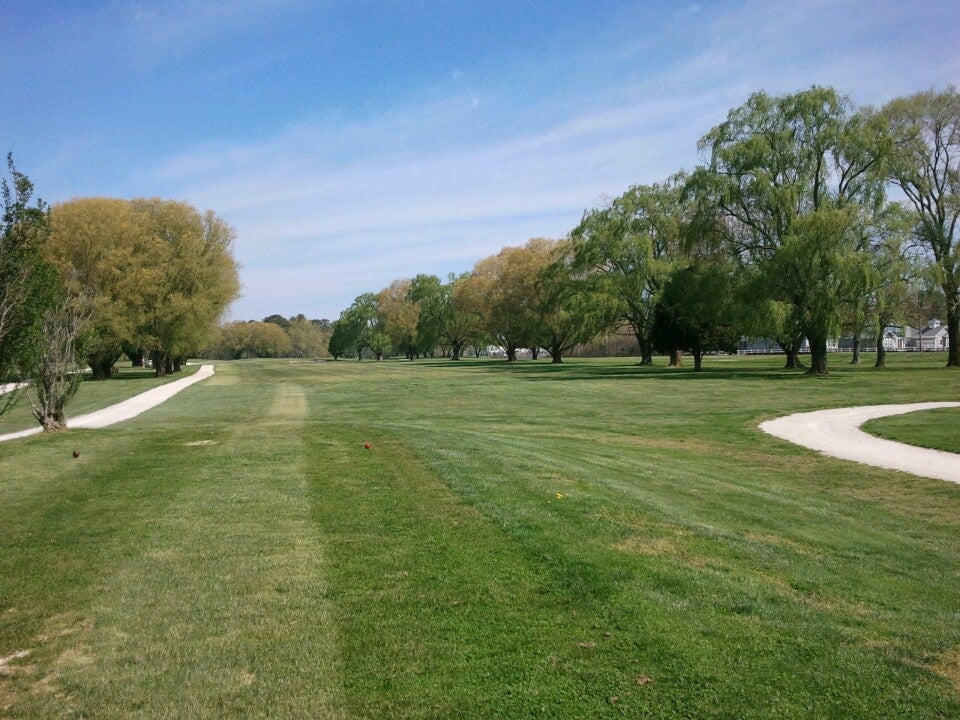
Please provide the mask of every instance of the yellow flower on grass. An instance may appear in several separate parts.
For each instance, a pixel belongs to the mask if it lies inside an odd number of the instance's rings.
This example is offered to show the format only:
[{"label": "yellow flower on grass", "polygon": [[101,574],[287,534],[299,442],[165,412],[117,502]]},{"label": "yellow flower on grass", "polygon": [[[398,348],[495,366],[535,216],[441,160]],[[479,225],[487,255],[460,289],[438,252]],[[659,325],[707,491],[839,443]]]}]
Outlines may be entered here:
[{"label": "yellow flower on grass", "polygon": [[564,494],[560,493],[556,493],[556,498],[558,499],[562,499],[566,496]]}]

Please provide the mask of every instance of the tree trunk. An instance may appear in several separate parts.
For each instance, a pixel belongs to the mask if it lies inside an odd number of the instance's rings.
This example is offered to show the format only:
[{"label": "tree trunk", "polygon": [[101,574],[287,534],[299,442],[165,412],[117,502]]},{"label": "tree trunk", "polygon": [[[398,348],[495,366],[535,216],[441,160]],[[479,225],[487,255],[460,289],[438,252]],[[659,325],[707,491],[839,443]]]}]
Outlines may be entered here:
[{"label": "tree trunk", "polygon": [[182,371],[183,358],[177,357],[173,359],[173,372],[177,373]]},{"label": "tree trunk", "polygon": [[105,353],[101,352],[88,357],[87,360],[92,372],[92,378],[95,380],[105,380],[113,375],[115,362],[119,357],[120,353]]},{"label": "tree trunk", "polygon": [[156,377],[164,377],[167,373],[167,369],[168,359],[165,352],[159,351],[155,351],[151,353],[151,357]]},{"label": "tree trunk", "polygon": [[362,349],[358,349],[357,352],[357,359],[358,361],[362,361]]},{"label": "tree trunk", "polygon": [[144,367],[144,362],[146,354],[146,350],[144,348],[135,346],[127,342],[121,343],[122,350],[130,360],[133,367]]},{"label": "tree trunk", "polygon": [[957,306],[949,307],[949,295],[948,297],[947,321],[948,343],[948,356],[947,367],[960,367],[960,310]]},{"label": "tree trunk", "polygon": [[653,349],[652,344],[649,339],[645,337],[642,333],[635,332],[641,357],[640,366],[653,366]]},{"label": "tree trunk", "polygon": [[693,351],[694,367],[694,372],[700,372],[702,367],[702,363],[703,351]]},{"label": "tree trunk", "polygon": [[166,359],[166,364],[165,366],[166,374],[172,374],[174,370],[172,358],[168,356]]},{"label": "tree trunk", "polygon": [[883,327],[881,329],[877,337],[876,344],[876,359],[874,367],[877,368],[884,368],[885,364],[886,350],[883,343],[884,337]]},{"label": "tree trunk", "polygon": [[451,360],[460,360],[461,358],[462,343],[453,343],[451,349]]},{"label": "tree trunk", "polygon": [[810,343],[811,355],[811,365],[807,374],[818,375],[828,375],[827,364],[827,352],[826,348],[827,342],[826,337],[810,337],[808,334],[808,339]]},{"label": "tree trunk", "polygon": [[532,360],[536,360],[539,358],[539,354],[540,348],[538,347],[532,347],[531,350],[531,358]]},{"label": "tree trunk", "polygon": [[855,338],[854,337],[853,356],[850,364],[856,365],[860,363],[861,359],[860,344],[859,337]]},{"label": "tree trunk", "polygon": [[677,348],[670,352],[670,358],[669,367],[677,368],[682,366],[682,359],[683,353],[682,349]]},{"label": "tree trunk", "polygon": [[551,364],[557,364],[562,363],[562,349],[558,346],[547,349],[551,357]]},{"label": "tree trunk", "polygon": [[507,359],[508,362],[512,362],[516,361],[516,347],[512,346],[508,346],[506,349]]}]

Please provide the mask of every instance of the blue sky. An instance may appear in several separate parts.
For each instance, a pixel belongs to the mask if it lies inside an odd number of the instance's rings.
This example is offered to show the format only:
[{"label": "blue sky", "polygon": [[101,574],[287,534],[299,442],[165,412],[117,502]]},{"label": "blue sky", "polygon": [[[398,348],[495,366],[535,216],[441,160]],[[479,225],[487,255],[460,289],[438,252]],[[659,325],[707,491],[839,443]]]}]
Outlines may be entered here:
[{"label": "blue sky", "polygon": [[214,210],[235,227],[244,294],[229,311],[232,318],[260,318],[273,313],[334,318],[361,292],[377,291],[395,278],[466,271],[479,259],[534,236],[561,237],[576,225],[585,209],[602,204],[635,183],[652,183],[697,164],[696,140],[754,91],[791,92],[816,84],[834,86],[860,104],[881,104],[892,97],[960,82],[960,4],[937,1],[907,2],[835,0],[687,2],[524,2],[240,0],[61,2],[6,0],[0,9],[0,85],[5,90],[0,120],[0,150],[9,150],[45,200],[56,202],[80,196],[164,196]]}]

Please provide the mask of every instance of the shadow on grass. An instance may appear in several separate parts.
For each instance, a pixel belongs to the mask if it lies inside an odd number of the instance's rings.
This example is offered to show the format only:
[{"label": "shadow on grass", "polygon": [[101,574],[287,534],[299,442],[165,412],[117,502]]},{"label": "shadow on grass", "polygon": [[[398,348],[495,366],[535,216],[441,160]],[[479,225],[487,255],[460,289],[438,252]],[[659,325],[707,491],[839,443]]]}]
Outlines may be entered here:
[{"label": "shadow on grass", "polygon": [[793,379],[828,380],[832,377],[849,377],[851,373],[898,373],[930,370],[926,365],[889,365],[880,369],[874,368],[872,361],[853,365],[840,356],[829,367],[829,373],[825,376],[810,375],[806,367],[799,369],[787,369],[774,363],[761,367],[741,363],[734,359],[721,359],[717,365],[706,359],[702,371],[694,371],[692,361],[678,368],[671,368],[664,364],[649,366],[599,363],[595,361],[576,359],[557,364],[541,360],[521,360],[510,362],[503,360],[475,359],[455,361],[431,361],[436,368],[468,368],[491,374],[506,373],[531,381],[566,381],[598,379],[695,380],[776,380]]},{"label": "shadow on grass", "polygon": [[99,379],[95,379],[91,373],[83,373],[83,382],[108,382],[143,379],[147,379],[156,377],[155,372],[148,369],[147,370],[130,372],[129,371],[118,373],[107,378]]},{"label": "shadow on grass", "polygon": [[804,370],[785,370],[781,368],[729,367],[717,368],[712,366],[695,373],[692,367],[670,368],[664,365],[642,366],[638,364],[628,365],[602,365],[578,360],[557,364],[541,361],[520,360],[512,362],[493,360],[469,360],[438,362],[432,366],[439,369],[450,368],[470,368],[480,372],[495,374],[508,374],[531,381],[549,380],[560,381],[625,378],[655,380],[699,379],[730,379],[804,377]]},{"label": "shadow on grass", "polygon": [[[84,382],[110,382],[130,380],[136,380],[153,379],[157,377],[155,371],[151,368],[126,368],[120,370],[108,378],[100,379],[95,379],[91,372],[85,372],[82,377]],[[177,379],[190,376],[198,369],[193,366],[190,366],[179,372],[168,373],[164,379]]]}]

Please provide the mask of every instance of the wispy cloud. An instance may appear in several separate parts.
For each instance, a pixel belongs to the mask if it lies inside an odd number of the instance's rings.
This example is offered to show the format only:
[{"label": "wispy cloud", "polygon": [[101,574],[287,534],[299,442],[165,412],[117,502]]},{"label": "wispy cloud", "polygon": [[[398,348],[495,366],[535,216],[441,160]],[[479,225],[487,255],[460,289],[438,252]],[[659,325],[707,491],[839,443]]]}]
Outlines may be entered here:
[{"label": "wispy cloud", "polygon": [[317,4],[308,0],[176,0],[167,3],[144,2],[121,3],[110,8],[112,19],[127,41],[126,51],[141,62],[154,63],[203,47],[215,39],[262,30],[263,24],[284,17],[287,13],[300,11]]},{"label": "wispy cloud", "polygon": [[[243,307],[262,307],[266,297],[309,300],[311,285],[330,299],[320,312],[333,316],[358,293],[377,290],[397,277],[426,272],[463,271],[483,256],[536,235],[562,236],[574,227],[583,211],[637,181],[657,181],[694,159],[697,129],[690,128],[685,118],[699,118],[709,100],[699,97],[682,100],[642,98],[627,106],[603,108],[543,125],[536,130],[491,142],[435,143],[448,125],[470,123],[474,103],[454,98],[439,112],[435,104],[331,131],[329,125],[299,125],[266,142],[250,146],[203,146],[165,161],[155,173],[197,203],[215,208],[239,228],[238,256],[245,265],[245,296],[234,314],[243,315]],[[352,158],[344,149],[368,137],[377,151],[361,147]],[[343,292],[331,297],[331,287]]]},{"label": "wispy cloud", "polygon": [[[584,211],[636,183],[656,182],[697,162],[696,140],[754,91],[787,92],[817,84],[834,85],[858,102],[879,104],[894,96],[957,80],[960,58],[953,35],[942,30],[960,24],[960,8],[928,0],[914,2],[833,0],[800,3],[734,0],[720,3],[623,5],[619,22],[604,25],[598,38],[571,32],[547,59],[511,48],[483,64],[454,57],[404,89],[381,96],[371,83],[350,107],[320,98],[299,112],[284,107],[252,132],[232,132],[228,121],[198,142],[193,135],[160,158],[143,147],[125,154],[77,139],[52,142],[44,162],[62,177],[85,178],[99,146],[109,158],[98,192],[176,197],[216,210],[238,229],[237,257],[243,265],[244,298],[233,309],[234,317],[261,317],[273,312],[334,317],[360,292],[376,291],[397,277],[465,270],[482,257],[535,235],[560,236],[573,229]],[[308,0],[257,0],[253,2],[178,1],[169,5],[119,3],[113,23],[133,62],[162,65],[171,59],[213,54],[219,38],[232,40],[295,24],[298,14],[320,6]],[[302,51],[298,41],[246,54],[244,42],[230,44],[230,60],[205,65],[199,72],[229,75],[237,63],[272,63],[279,53]],[[202,82],[194,90],[198,98],[209,86]]]}]

